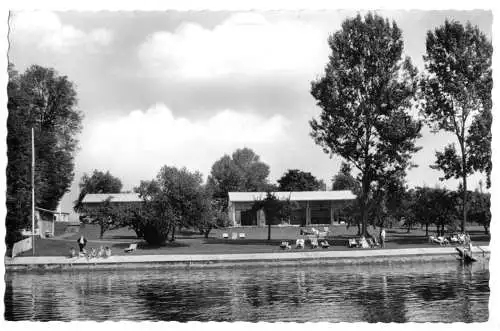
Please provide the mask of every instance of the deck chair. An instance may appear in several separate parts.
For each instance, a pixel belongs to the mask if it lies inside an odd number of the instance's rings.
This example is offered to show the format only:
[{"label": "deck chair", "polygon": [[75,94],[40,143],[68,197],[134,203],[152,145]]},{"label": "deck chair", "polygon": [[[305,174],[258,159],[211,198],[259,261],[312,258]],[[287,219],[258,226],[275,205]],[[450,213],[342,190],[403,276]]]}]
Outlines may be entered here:
[{"label": "deck chair", "polygon": [[283,250],[287,249],[291,249],[291,247],[287,241],[283,241],[282,243],[281,241],[280,248],[282,248]]},{"label": "deck chair", "polygon": [[303,250],[304,246],[304,239],[297,239],[296,242],[296,246],[297,250],[298,248],[302,248]]},{"label": "deck chair", "polygon": [[241,239],[245,239],[246,237],[245,233],[239,233],[239,238]]},{"label": "deck chair", "polygon": [[348,243],[348,247],[350,248],[357,247],[358,245],[357,241],[355,240],[357,239],[352,238],[350,239],[349,239]]},{"label": "deck chair", "polygon": [[311,248],[315,249],[316,248],[318,247],[318,240],[315,238],[310,240]]},{"label": "deck chair", "polygon": [[440,237],[437,238],[438,241],[441,246],[444,246],[449,244],[448,238],[447,240],[445,237],[440,236]]},{"label": "deck chair", "polygon": [[229,237],[228,233],[223,233],[222,236],[223,239],[228,239]]},{"label": "deck chair", "polygon": [[329,243],[325,240],[320,243],[321,247],[325,249],[329,248],[330,244],[329,246]]},{"label": "deck chair", "polygon": [[124,252],[129,253],[135,251],[137,248],[137,244],[135,243],[131,244],[130,244],[128,248],[125,248]]},{"label": "deck chair", "polygon": [[236,233],[231,233],[231,238],[232,240],[236,240],[238,238],[238,234]]}]

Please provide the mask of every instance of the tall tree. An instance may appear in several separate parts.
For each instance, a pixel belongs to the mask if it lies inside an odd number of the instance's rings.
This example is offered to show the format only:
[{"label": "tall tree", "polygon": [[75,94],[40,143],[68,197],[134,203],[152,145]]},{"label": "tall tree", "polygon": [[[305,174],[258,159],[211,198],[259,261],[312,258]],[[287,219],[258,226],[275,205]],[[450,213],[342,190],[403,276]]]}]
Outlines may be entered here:
[{"label": "tall tree", "polygon": [[31,128],[35,131],[35,190],[36,206],[52,210],[56,209],[62,196],[68,191],[74,176],[74,158],[78,144],[77,135],[81,130],[82,113],[77,107],[77,96],[73,83],[65,76],[61,76],[53,69],[34,65],[30,67],[22,74],[18,74],[10,63],[8,70],[9,75],[8,92],[7,151],[8,155],[7,174],[7,238],[11,237],[13,233],[27,226],[29,212],[31,203],[30,196],[31,185],[30,181],[31,169]]},{"label": "tall tree", "polygon": [[329,37],[328,42],[332,52],[325,68],[325,75],[312,83],[311,93],[322,111],[318,119],[311,120],[312,136],[317,144],[321,146],[326,153],[338,154],[358,169],[360,173],[361,189],[362,231],[365,236],[369,202],[373,183],[382,176],[386,176],[392,172],[405,172],[411,165],[410,161],[412,154],[420,149],[414,143],[420,135],[421,124],[408,113],[417,88],[417,71],[408,58],[402,58],[403,50],[403,41],[401,31],[396,24],[371,13],[364,17],[358,16],[344,21],[341,29]]},{"label": "tall tree", "polygon": [[224,206],[227,207],[228,192],[233,191],[259,191],[268,189],[269,185],[267,179],[269,172],[269,166],[260,160],[260,157],[252,150],[247,147],[242,149],[237,149],[231,156],[225,155],[213,164],[207,183],[213,193],[213,197],[222,201]]},{"label": "tall tree", "polygon": [[299,169],[289,169],[281,178],[277,180],[279,186],[279,190],[284,191],[316,191],[322,189],[322,183],[318,180],[311,173],[298,170]]},{"label": "tall tree", "polygon": [[[447,145],[443,152],[436,152],[435,168],[442,170],[444,174],[443,180],[451,178],[462,178],[463,194],[463,215],[461,226],[464,232],[467,219],[467,177],[476,170],[486,170],[492,166],[488,161],[491,157],[487,152],[491,143],[488,133],[491,123],[487,113],[482,116],[488,122],[482,125],[480,115],[484,112],[489,112],[491,108],[492,73],[491,68],[492,44],[478,28],[468,23],[464,27],[460,22],[446,20],[444,24],[433,31],[428,31],[426,43],[425,67],[428,73],[427,77],[422,82],[422,90],[424,102],[422,109],[430,126],[436,131],[441,130],[452,132],[458,140],[459,151],[457,151],[454,144]],[[486,154],[481,156],[482,149],[486,149]]]},{"label": "tall tree", "polygon": [[78,212],[80,211],[82,206],[82,202],[86,194],[113,193],[117,193],[121,192],[122,187],[122,183],[120,179],[114,176],[108,171],[104,172],[102,171],[94,170],[92,175],[84,174],[81,179],[79,184],[80,192],[79,197],[77,201],[75,201],[74,210]]}]

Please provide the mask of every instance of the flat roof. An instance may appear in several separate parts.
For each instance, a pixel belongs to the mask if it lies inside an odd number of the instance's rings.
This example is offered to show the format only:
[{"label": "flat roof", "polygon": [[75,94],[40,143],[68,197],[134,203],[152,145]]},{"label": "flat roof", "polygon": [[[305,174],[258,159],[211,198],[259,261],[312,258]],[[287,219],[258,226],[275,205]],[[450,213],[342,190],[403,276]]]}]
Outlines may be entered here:
[{"label": "flat roof", "polygon": [[82,202],[83,203],[100,203],[105,201],[109,198],[111,198],[111,202],[141,202],[142,200],[137,193],[107,193],[103,194],[86,194]]},{"label": "flat roof", "polygon": [[[281,191],[277,192],[271,192],[280,200],[284,200],[289,199],[293,201],[309,201],[332,200],[353,200],[357,197],[349,190],[340,190],[338,191],[299,191],[285,192]],[[243,202],[254,201],[264,199],[267,193],[265,192],[229,192],[229,201],[234,202]]]}]

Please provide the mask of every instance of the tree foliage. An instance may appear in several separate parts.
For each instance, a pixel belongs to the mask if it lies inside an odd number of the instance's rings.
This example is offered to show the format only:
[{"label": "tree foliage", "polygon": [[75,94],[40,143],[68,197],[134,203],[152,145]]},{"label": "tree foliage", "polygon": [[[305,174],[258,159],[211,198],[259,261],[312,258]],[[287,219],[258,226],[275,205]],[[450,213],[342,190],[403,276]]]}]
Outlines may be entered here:
[{"label": "tree foliage", "polygon": [[475,222],[483,226],[486,234],[490,234],[489,230],[491,219],[491,212],[490,208],[491,200],[490,202],[491,196],[489,193],[477,192],[469,192],[470,200],[470,207],[468,210],[468,218],[471,222]]},{"label": "tree foliage", "polygon": [[142,228],[142,232],[145,240],[149,243],[155,245],[163,244],[167,239],[170,234],[170,240],[175,240],[175,232],[177,228],[184,227],[191,227],[206,228],[206,223],[210,220],[214,220],[211,208],[211,200],[209,195],[202,185],[202,175],[198,172],[191,172],[184,168],[179,169],[175,167],[163,166],[154,180],[148,181],[142,181],[140,185],[136,190],[143,199],[142,213],[136,213],[137,221]]},{"label": "tree foliage", "polygon": [[443,130],[454,133],[458,141],[459,151],[455,148],[454,144],[447,145],[443,152],[436,152],[436,161],[433,167],[442,170],[444,174],[442,180],[452,178],[461,178],[463,187],[463,216],[461,227],[463,232],[467,218],[467,177],[476,170],[485,171],[488,177],[488,184],[491,170],[491,135],[490,131],[491,123],[491,99],[492,77],[491,67],[492,45],[485,35],[476,27],[468,23],[464,27],[460,22],[446,20],[443,25],[427,33],[426,45],[425,66],[428,73],[427,77],[422,80],[422,88],[423,100],[422,111],[429,125],[435,130]]},{"label": "tree foliage", "polygon": [[277,180],[279,187],[278,189],[281,191],[316,191],[322,189],[322,185],[321,181],[317,180],[315,176],[308,172],[301,171],[297,169],[289,169],[281,178]]},{"label": "tree foliage", "polygon": [[252,150],[247,147],[242,149],[237,149],[231,156],[225,155],[213,164],[210,175],[208,177],[207,183],[213,193],[213,198],[222,200],[224,204],[224,208],[227,208],[228,192],[233,191],[266,191],[269,187],[267,179],[269,172],[269,166],[260,160],[260,157]]},{"label": "tree foliage", "polygon": [[96,170],[94,170],[92,175],[84,174],[81,179],[79,184],[80,192],[78,200],[75,203],[74,210],[78,212],[82,209],[82,202],[86,194],[114,193],[119,193],[122,188],[122,183],[120,179],[114,176],[108,171],[104,172]]},{"label": "tree foliage", "polygon": [[438,230],[438,234],[444,234],[444,229],[445,225],[453,225],[454,221],[458,218],[457,207],[456,193],[442,188],[434,188],[424,187],[422,188],[417,188],[415,195],[414,213],[418,218],[420,223],[426,225],[426,234],[428,234],[428,225],[434,224]]},{"label": "tree foliage", "polygon": [[332,179],[332,190],[349,190],[356,194],[358,194],[360,190],[360,186],[359,182],[351,173],[351,167],[348,163],[342,162],[341,167],[339,171]]},{"label": "tree foliage", "polygon": [[401,31],[395,22],[391,23],[377,15],[369,14],[363,18],[359,15],[343,22],[341,30],[330,36],[328,43],[332,51],[323,76],[312,83],[311,93],[322,110],[319,118],[311,120],[312,136],[317,144],[328,154],[338,154],[354,166],[360,171],[361,187],[361,205],[363,226],[362,232],[366,235],[367,212],[372,184],[379,178],[393,172],[403,172],[411,166],[410,159],[413,153],[420,149],[414,144],[419,135],[421,124],[413,119],[408,112],[417,89],[417,71],[408,58],[402,58],[403,50],[403,42]]},{"label": "tree foliage", "polygon": [[68,191],[74,176],[74,158],[78,145],[77,135],[81,130],[82,113],[77,107],[77,94],[74,86],[67,76],[59,75],[54,69],[33,65],[20,75],[15,69],[13,65],[9,63],[7,139],[7,216],[6,220],[7,234],[7,240],[9,244],[18,237],[14,234],[19,230],[28,226],[31,209],[31,129],[34,128],[35,142],[35,202],[36,206],[51,210],[55,210],[64,194]]}]

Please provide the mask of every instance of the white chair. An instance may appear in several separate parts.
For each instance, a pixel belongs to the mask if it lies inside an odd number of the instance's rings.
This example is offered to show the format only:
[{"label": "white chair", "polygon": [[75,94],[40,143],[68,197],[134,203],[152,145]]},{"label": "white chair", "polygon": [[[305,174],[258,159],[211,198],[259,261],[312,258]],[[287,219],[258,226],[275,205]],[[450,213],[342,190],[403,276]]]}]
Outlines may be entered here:
[{"label": "white chair", "polygon": [[289,249],[287,250],[291,249],[291,247],[287,241],[283,241],[280,246],[280,248],[284,249],[282,250]]},{"label": "white chair", "polygon": [[229,237],[228,233],[223,233],[222,236],[223,239],[228,239]]},{"label": "white chair", "polygon": [[302,248],[303,250],[304,246],[304,241],[305,243],[304,239],[297,239],[296,242],[296,248],[299,249],[297,248]]},{"label": "white chair", "polygon": [[313,248],[313,249],[318,247],[318,241],[315,237],[313,240],[312,238],[310,242],[311,244],[311,248]]},{"label": "white chair", "polygon": [[238,238],[238,234],[236,233],[231,233],[231,238],[232,240],[236,240]]},{"label": "white chair", "polygon": [[245,239],[246,237],[245,233],[239,233],[239,238],[241,239]]},{"label": "white chair", "polygon": [[124,252],[129,253],[135,251],[137,248],[137,244],[135,243],[131,244],[130,244],[128,248],[125,248]]}]

